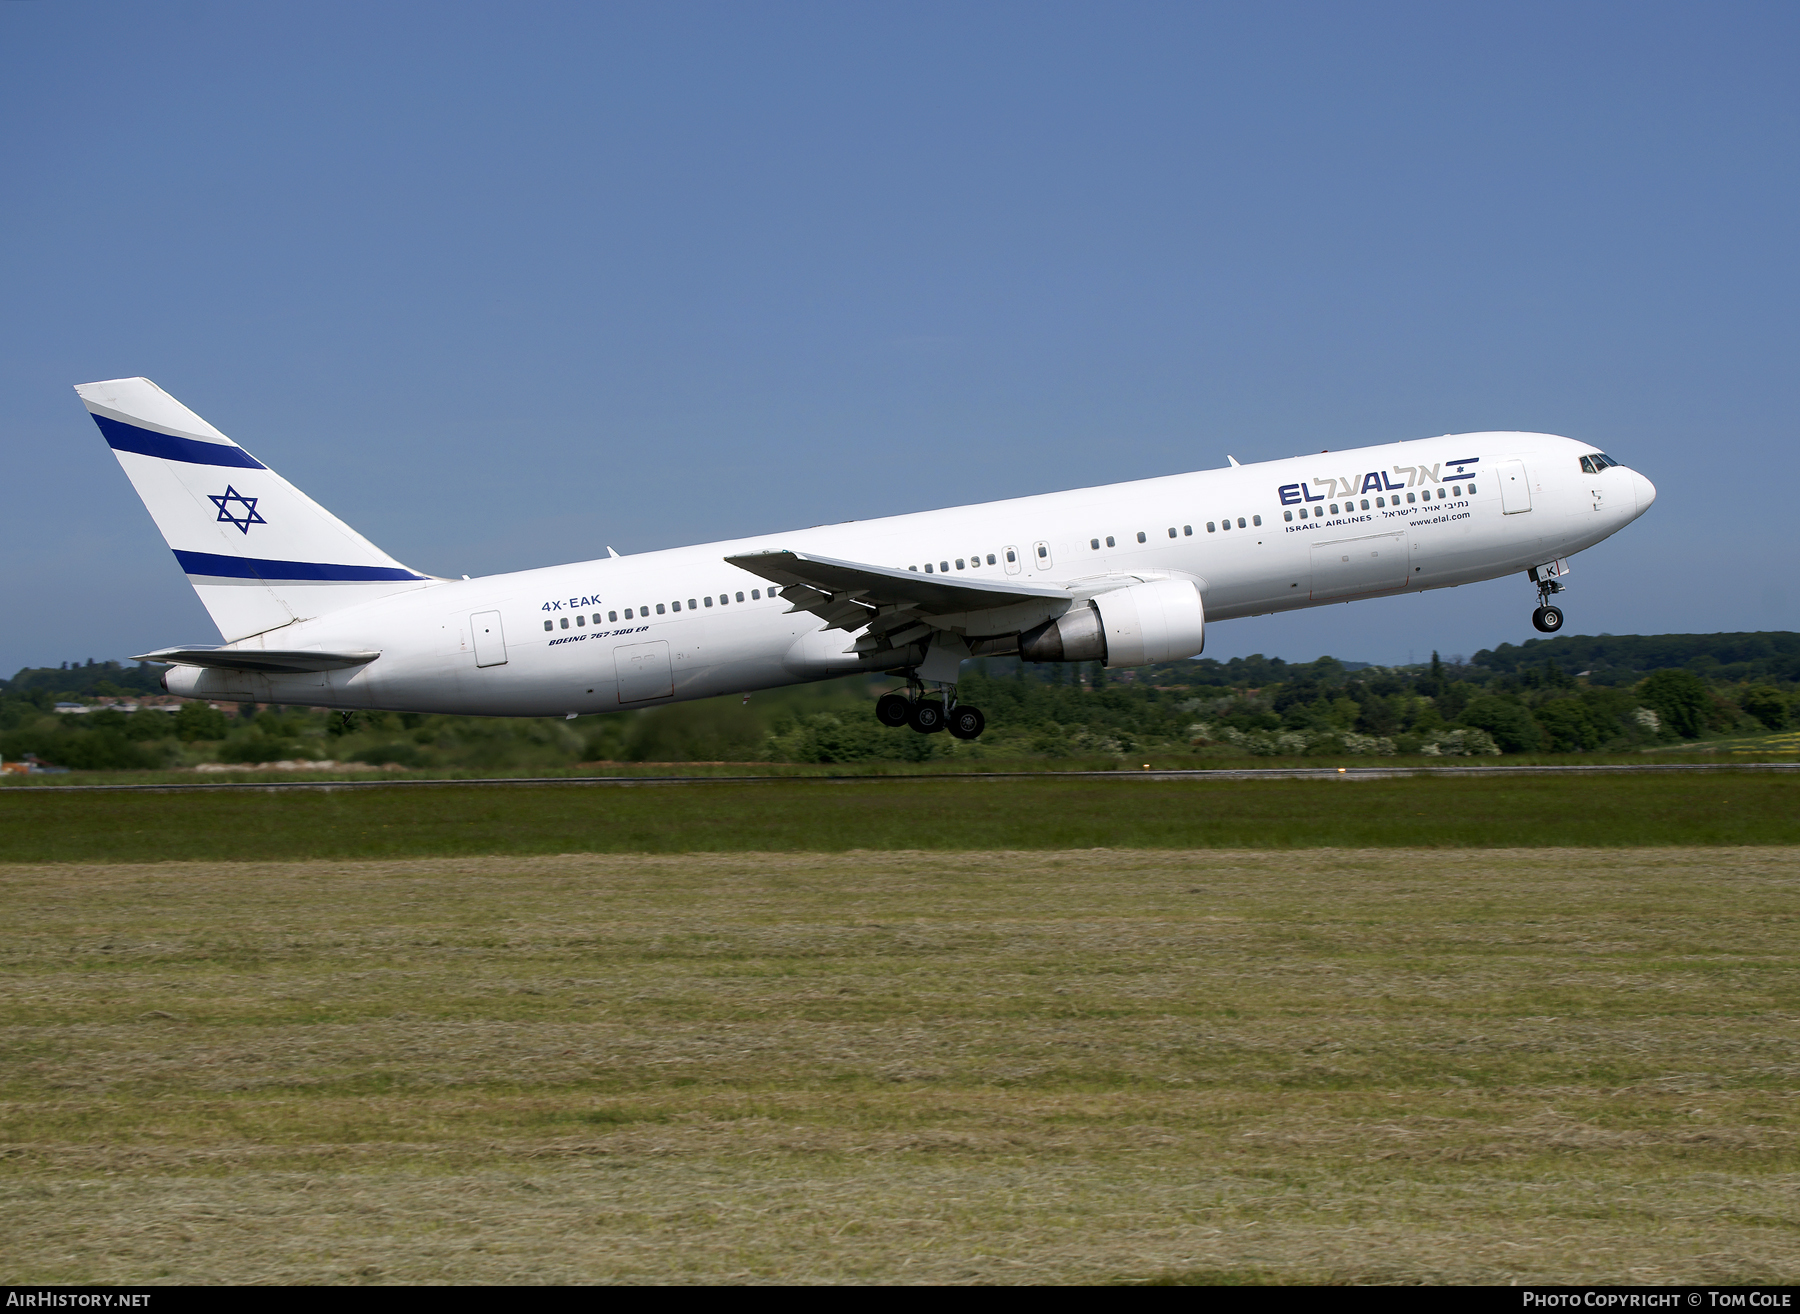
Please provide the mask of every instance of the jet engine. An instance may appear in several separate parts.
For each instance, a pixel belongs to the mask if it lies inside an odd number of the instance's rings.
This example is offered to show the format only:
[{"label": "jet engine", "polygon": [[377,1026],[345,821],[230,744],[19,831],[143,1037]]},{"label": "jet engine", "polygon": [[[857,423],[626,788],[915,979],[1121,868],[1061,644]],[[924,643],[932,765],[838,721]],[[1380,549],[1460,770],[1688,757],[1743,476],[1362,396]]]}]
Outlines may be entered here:
[{"label": "jet engine", "polygon": [[1110,669],[1183,659],[1200,654],[1204,645],[1204,606],[1198,588],[1187,580],[1165,579],[1137,584],[1105,592],[1053,620],[1019,636],[1019,653],[1027,662],[1100,660]]}]

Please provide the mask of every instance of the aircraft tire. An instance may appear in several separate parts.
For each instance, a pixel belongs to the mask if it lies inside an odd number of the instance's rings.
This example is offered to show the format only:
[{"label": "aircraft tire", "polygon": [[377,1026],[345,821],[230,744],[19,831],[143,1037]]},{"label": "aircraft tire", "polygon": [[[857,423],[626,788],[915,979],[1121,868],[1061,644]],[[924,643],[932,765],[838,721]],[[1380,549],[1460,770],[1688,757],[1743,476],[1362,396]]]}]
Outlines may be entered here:
[{"label": "aircraft tire", "polygon": [[981,734],[985,726],[985,717],[979,709],[970,706],[960,705],[950,713],[946,727],[952,736],[964,740],[973,740]]},{"label": "aircraft tire", "polygon": [[921,700],[912,704],[909,720],[912,729],[921,733],[933,733],[945,729],[945,717],[942,703],[928,700]]},{"label": "aircraft tire", "polygon": [[1541,606],[1533,612],[1532,623],[1537,630],[1544,633],[1554,633],[1562,627],[1564,619],[1561,609],[1553,606]]},{"label": "aircraft tire", "polygon": [[910,720],[914,703],[906,695],[896,692],[891,692],[882,696],[877,702],[875,712],[877,719],[884,725],[895,728],[907,725]]}]

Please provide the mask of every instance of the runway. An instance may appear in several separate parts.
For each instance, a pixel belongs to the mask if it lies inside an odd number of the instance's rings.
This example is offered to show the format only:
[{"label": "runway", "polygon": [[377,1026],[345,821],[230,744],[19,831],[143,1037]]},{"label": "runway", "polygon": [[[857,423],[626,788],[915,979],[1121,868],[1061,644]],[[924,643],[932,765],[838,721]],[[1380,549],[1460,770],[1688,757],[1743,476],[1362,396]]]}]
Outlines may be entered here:
[{"label": "runway", "polygon": [[1106,781],[1216,781],[1305,780],[1348,782],[1407,778],[1707,774],[1800,772],[1800,762],[1510,765],[1471,763],[1451,765],[1415,766],[1233,768],[1229,769],[1118,769],[1106,771],[1002,771],[939,773],[812,775],[648,776],[599,775],[562,777],[326,779],[95,785],[7,785],[0,788],[0,796],[13,793],[307,791],[531,786],[610,787],[688,786],[716,784],[797,784],[838,785],[941,781],[972,782],[1035,779]]}]

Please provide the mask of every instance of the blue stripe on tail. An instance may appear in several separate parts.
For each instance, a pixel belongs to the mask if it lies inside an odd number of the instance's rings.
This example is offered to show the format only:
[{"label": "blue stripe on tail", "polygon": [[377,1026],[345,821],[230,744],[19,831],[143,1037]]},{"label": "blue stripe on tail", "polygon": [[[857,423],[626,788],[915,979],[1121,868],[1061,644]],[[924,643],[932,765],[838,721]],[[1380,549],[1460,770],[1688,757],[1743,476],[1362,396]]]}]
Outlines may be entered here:
[{"label": "blue stripe on tail", "polygon": [[260,469],[267,468],[239,447],[191,439],[159,433],[96,414],[93,417],[112,449],[192,464]]},{"label": "blue stripe on tail", "polygon": [[402,581],[422,580],[427,578],[404,568],[275,560],[177,550],[173,553],[189,575],[276,581],[350,582]]}]

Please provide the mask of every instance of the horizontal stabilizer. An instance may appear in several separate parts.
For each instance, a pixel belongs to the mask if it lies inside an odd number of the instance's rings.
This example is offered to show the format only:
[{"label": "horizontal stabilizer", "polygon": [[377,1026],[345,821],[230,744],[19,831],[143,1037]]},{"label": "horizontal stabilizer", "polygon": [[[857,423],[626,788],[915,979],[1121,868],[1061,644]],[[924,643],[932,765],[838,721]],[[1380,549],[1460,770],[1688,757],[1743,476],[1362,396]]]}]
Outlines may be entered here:
[{"label": "horizontal stabilizer", "polygon": [[367,651],[332,653],[309,650],[244,649],[196,646],[168,648],[135,657],[131,660],[265,674],[283,674],[316,672],[362,666],[380,657],[380,651]]}]

